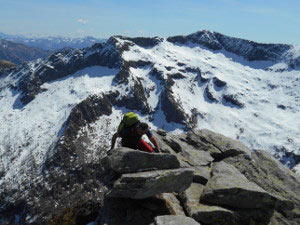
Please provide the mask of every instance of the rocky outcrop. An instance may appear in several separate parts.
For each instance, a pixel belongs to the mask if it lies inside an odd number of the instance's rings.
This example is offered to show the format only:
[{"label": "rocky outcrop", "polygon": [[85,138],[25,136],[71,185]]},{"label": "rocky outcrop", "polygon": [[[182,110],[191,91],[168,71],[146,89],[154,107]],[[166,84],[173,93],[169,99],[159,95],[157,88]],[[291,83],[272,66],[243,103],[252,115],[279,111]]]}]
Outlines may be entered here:
[{"label": "rocky outcrop", "polygon": [[200,225],[196,221],[191,218],[183,216],[167,215],[169,216],[160,216],[156,217],[154,223],[150,225],[183,225]]},{"label": "rocky outcrop", "polygon": [[16,67],[16,64],[13,63],[5,60],[0,59],[0,76],[5,72],[9,71],[10,70],[11,70]]},{"label": "rocky outcrop", "polygon": [[224,208],[220,206],[204,204],[200,202],[200,198],[203,192],[205,186],[201,184],[195,183],[193,183],[187,190],[181,193],[180,194],[180,198],[186,210],[188,216],[195,219],[196,221],[200,221],[203,223],[208,224],[212,224],[217,223],[221,221],[226,224],[226,223],[231,224],[233,223],[233,212],[229,209]]},{"label": "rocky outcrop", "polygon": [[27,104],[34,99],[36,95],[42,92],[41,85],[47,82],[59,79],[76,72],[87,67],[96,66],[102,66],[110,68],[120,68],[122,64],[121,55],[124,50],[126,44],[122,45],[117,45],[117,41],[115,37],[111,37],[106,43],[98,43],[94,45],[89,48],[83,49],[72,49],[68,48],[58,52],[52,54],[48,58],[37,63],[35,71],[29,70],[24,74],[22,79],[18,83],[18,90],[20,90],[22,94],[21,100],[23,104]]},{"label": "rocky outcrop", "polygon": [[[270,192],[256,182],[247,178],[232,161],[238,162],[234,159],[240,158],[248,162],[256,163],[252,157],[252,152],[239,142],[208,130],[196,130],[186,134],[175,136],[162,131],[154,133],[160,144],[163,154],[152,154],[126,149],[117,149],[109,156],[105,163],[112,165],[105,168],[118,173],[111,184],[111,189],[108,193],[107,198],[112,199],[137,199],[138,204],[151,198],[163,200],[164,210],[168,211],[168,215],[175,215],[166,217],[152,215],[153,224],[173,224],[176,215],[181,215],[176,221],[188,221],[192,223],[209,224],[271,224],[277,221],[289,221],[285,224],[297,224],[296,216],[287,218],[288,213],[292,214],[294,207],[298,205],[300,200],[291,200]],[[183,181],[184,177],[174,179],[172,172],[185,171],[179,168],[186,168],[194,173],[193,182],[188,184]],[[160,167],[164,160],[166,165],[172,165],[171,161],[172,156],[176,156],[176,166],[171,169]],[[183,185],[177,191],[168,189],[177,187]],[[139,159],[141,163],[133,164],[134,159]],[[164,191],[177,193],[163,194]],[[279,211],[285,208],[284,215]],[[268,155],[269,160],[276,160]],[[110,211],[107,206],[102,209]],[[95,224],[106,224],[103,221]],[[97,221],[101,221],[101,213]],[[105,220],[109,224],[121,224],[119,223],[110,223]],[[288,174],[292,172],[285,170]],[[119,175],[122,170],[123,175]]]},{"label": "rocky outcrop", "polygon": [[129,148],[116,148],[108,157],[103,160],[103,162],[106,166],[108,170],[111,170],[121,174],[129,173],[133,173],[147,171],[155,170],[172,169],[177,169],[181,167],[179,161],[175,155],[167,154],[150,154],[146,152],[138,151],[134,151]]},{"label": "rocky outcrop", "polygon": [[[19,215],[20,221],[26,224],[87,224],[93,221],[97,225],[127,225],[174,224],[175,221],[188,224],[217,224],[258,225],[281,224],[294,225],[299,224],[300,188],[300,179],[268,154],[263,151],[252,151],[239,142],[208,130],[194,130],[185,134],[175,135],[163,131],[153,132],[161,147],[161,153],[147,153],[125,148],[114,149],[111,153],[96,164],[85,162],[84,157],[85,151],[84,146],[71,145],[67,148],[60,148],[48,162],[44,174],[44,178],[39,181],[33,181],[33,185],[27,189],[26,198],[19,195],[17,202],[5,203],[9,207],[1,210],[2,224],[12,224],[15,219],[15,215]],[[7,201],[11,193],[6,192],[1,194],[1,201]],[[37,200],[35,193],[39,193]]]},{"label": "rocky outcrop", "polygon": [[163,39],[158,37],[148,38],[150,37],[140,37],[134,38],[118,36],[117,37],[124,40],[128,40],[131,41],[137,45],[141,47],[150,48],[148,47],[153,47],[163,41]]},{"label": "rocky outcrop", "polygon": [[283,58],[284,55],[288,54],[288,52],[292,47],[291,45],[279,44],[262,44],[251,41],[238,38],[231,37],[215,32],[207,31],[203,30],[186,36],[176,36],[167,38],[168,41],[174,43],[185,44],[192,43],[202,45],[210,49],[215,50],[219,50],[224,49],[237,55],[241,56],[250,61],[261,60],[271,61],[278,62],[282,60],[286,60],[291,67],[295,67],[294,64],[295,60],[291,60],[287,57]]},{"label": "rocky outcrop", "polygon": [[[287,172],[286,176],[296,178],[292,172],[280,165],[280,163],[264,152],[265,158],[258,161],[253,156],[253,152],[239,142],[213,132],[206,130],[197,130],[176,138],[171,135],[161,132],[158,137],[164,151],[170,152],[177,148],[176,152],[179,159],[183,161],[182,166],[192,166],[191,159],[195,161],[196,157],[181,157],[183,153],[183,149],[188,152],[198,151],[204,160],[204,153],[209,153],[213,159],[207,158],[207,164],[211,171],[207,178],[207,182],[203,179],[199,183],[194,177],[194,181],[189,188],[179,194],[178,198],[183,205],[187,216],[194,218],[197,222],[205,224],[282,224],[298,224],[296,207],[299,204],[299,195],[296,190],[292,191],[290,186],[288,190],[292,193],[289,198],[283,197],[284,187],[280,188],[280,194],[275,192],[269,188],[265,188],[268,182],[272,183],[275,177],[282,179],[279,174]],[[260,172],[255,170],[254,165],[259,168],[266,167],[264,171],[272,170],[275,168],[282,172],[268,177],[258,178],[257,174],[253,176],[245,176],[246,168],[249,164],[253,166],[253,172]],[[298,177],[294,184],[288,184],[291,186],[300,185]],[[262,160],[271,161],[272,163],[263,163]],[[281,213],[283,207],[287,212]],[[199,171],[202,168],[196,167]],[[256,179],[261,180],[258,183]],[[167,146],[163,143],[168,143]],[[280,185],[284,184],[279,182]],[[298,200],[294,201],[297,197]]]},{"label": "rocky outcrop", "polygon": [[211,204],[222,205],[237,208],[248,208],[252,209],[261,208],[275,208],[276,202],[278,199],[268,193],[260,187],[253,182],[249,182],[247,178],[238,171],[235,167],[224,162],[220,162],[214,165],[212,172],[212,176],[205,188],[202,194],[201,199],[203,201]]},{"label": "rocky outcrop", "polygon": [[204,45],[204,46],[214,50],[218,50],[222,49],[222,45],[220,44],[218,40],[214,34],[214,32],[204,31],[200,31],[193,34],[185,36],[175,36],[167,38],[168,41],[174,43],[186,44],[190,42],[191,43],[199,44]]},{"label": "rocky outcrop", "polygon": [[65,138],[71,136],[75,136],[80,129],[82,127],[86,126],[86,125],[95,121],[101,116],[104,115],[110,115],[112,112],[112,105],[111,105],[109,100],[106,95],[94,95],[90,96],[86,99],[73,108],[67,121],[66,122],[65,126],[64,133]]},{"label": "rocky outcrop", "polygon": [[[248,180],[255,183],[261,187],[266,191],[272,195],[277,197],[278,201],[275,206],[277,211],[282,215],[284,215],[284,218],[280,217],[281,218],[275,217],[271,219],[275,222],[281,224],[296,224],[300,222],[299,218],[300,212],[299,213],[300,203],[300,180],[298,176],[285,167],[278,161],[262,150],[256,150],[251,152],[251,161],[241,156],[237,156],[225,159],[225,162],[235,166]],[[294,205],[294,210],[293,208],[291,203],[292,201]]]},{"label": "rocky outcrop", "polygon": [[245,107],[245,103],[244,105],[241,101],[240,103],[239,96],[235,94],[236,95],[229,94],[225,94],[224,96],[223,94],[223,99],[224,105],[229,104],[227,103],[231,104],[231,106],[239,108],[243,108]]},{"label": "rocky outcrop", "polygon": [[226,86],[226,82],[219,79],[220,78],[214,77],[213,79],[213,83],[219,88],[221,88],[225,86]]},{"label": "rocky outcrop", "polygon": [[193,179],[193,170],[189,169],[181,169],[179,162],[175,155],[167,154],[153,154],[145,152],[140,152],[125,148],[120,148],[113,151],[111,155],[104,159],[104,163],[107,167],[107,169],[122,174],[120,178],[114,182],[113,187],[108,196],[113,197],[140,199],[151,197],[163,193],[179,192],[184,190],[189,187]]},{"label": "rocky outcrop", "polygon": [[172,86],[174,83],[174,82],[170,77],[167,82],[167,84],[161,96],[161,107],[166,117],[167,122],[183,123],[184,124],[187,117],[184,111],[180,102],[180,101],[175,98],[172,90]]},{"label": "rocky outcrop", "polygon": [[131,174],[123,174],[120,179],[115,182],[111,191],[108,195],[110,197],[120,197],[138,199],[142,199],[153,196],[163,193],[180,192],[186,189],[191,183],[193,179],[193,170],[187,169],[175,169],[171,170],[160,170],[154,171],[142,172]]}]

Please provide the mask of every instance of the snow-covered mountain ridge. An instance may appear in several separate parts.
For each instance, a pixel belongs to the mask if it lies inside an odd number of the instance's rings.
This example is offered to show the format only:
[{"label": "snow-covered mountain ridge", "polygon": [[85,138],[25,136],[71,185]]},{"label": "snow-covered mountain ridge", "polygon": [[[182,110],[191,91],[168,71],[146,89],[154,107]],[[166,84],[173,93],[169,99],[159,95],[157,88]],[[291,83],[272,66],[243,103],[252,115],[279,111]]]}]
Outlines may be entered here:
[{"label": "snow-covered mountain ridge", "polygon": [[[54,53],[46,59],[20,65],[14,71],[0,75],[0,123],[5,129],[0,129],[0,185],[3,195],[18,199],[20,193],[12,190],[21,190],[25,196],[31,184],[46,183],[43,173],[48,170],[58,170],[62,180],[64,169],[87,162],[97,163],[109,148],[111,135],[116,129],[123,113],[134,109],[144,121],[150,121],[152,129],[162,129],[176,133],[195,128],[206,128],[241,141],[253,149],[261,148],[273,154],[285,164],[299,173],[300,141],[299,137],[300,83],[299,61],[300,55],[299,47],[291,45],[260,44],[240,39],[228,37],[214,32],[203,31],[190,35],[165,38],[128,38],[120,36],[114,36],[104,43],[99,43],[84,49],[68,49]],[[77,156],[83,154],[85,162],[77,161]]]},{"label": "snow-covered mountain ridge", "polygon": [[190,43],[199,44],[213,50],[222,50],[222,49],[240,56],[249,61],[261,61],[284,62],[293,69],[298,68],[300,64],[299,50],[299,46],[294,46],[283,44],[262,44],[242,39],[230,37],[224,35],[216,32],[202,31],[186,36],[181,36],[169,37],[167,40],[173,43],[179,43],[183,44]]},{"label": "snow-covered mountain ridge", "polygon": [[38,37],[29,38],[21,36],[7,35],[4,34],[0,32],[0,38],[13,42],[23,44],[27,46],[43,49],[49,51],[53,51],[67,47],[74,48],[84,48],[89,47],[94,44],[96,43],[105,41],[105,39],[96,38],[88,36],[86,37],[79,38],[61,37],[60,36],[50,37],[36,38]]}]

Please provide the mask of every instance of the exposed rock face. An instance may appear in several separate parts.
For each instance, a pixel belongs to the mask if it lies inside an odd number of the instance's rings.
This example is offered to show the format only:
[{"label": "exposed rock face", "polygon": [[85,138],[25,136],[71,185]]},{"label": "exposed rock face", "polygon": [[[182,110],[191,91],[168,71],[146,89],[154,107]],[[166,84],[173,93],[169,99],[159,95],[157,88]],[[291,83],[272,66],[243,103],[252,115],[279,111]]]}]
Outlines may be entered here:
[{"label": "exposed rock face", "polygon": [[211,156],[215,158],[217,160],[221,160],[225,158],[240,155],[245,155],[249,156],[251,155],[251,151],[240,142],[230,138],[225,137],[224,135],[218,134],[209,130],[205,129],[201,130],[198,130],[190,132],[187,135],[187,139],[188,143],[189,143],[197,148],[203,149],[204,150],[210,152]]},{"label": "exposed rock face", "polygon": [[244,108],[245,105],[238,100],[238,95],[223,95],[223,101],[226,101],[224,102],[229,103],[236,107],[240,108]]},{"label": "exposed rock face", "polygon": [[[177,198],[181,204],[180,207],[172,194],[168,196],[164,195],[164,199],[168,199],[165,204],[168,202],[169,213],[175,215],[184,215],[193,218],[197,223],[210,224],[271,224],[280,221],[290,221],[286,224],[296,224],[298,220],[294,217],[286,218],[287,212],[291,213],[294,207],[295,202],[269,192],[255,182],[251,181],[239,171],[239,169],[225,161],[231,162],[233,159],[240,158],[247,162],[256,163],[252,157],[252,152],[239,142],[207,130],[199,130],[188,133],[187,135],[175,136],[161,131],[155,134],[161,146],[162,151],[176,156],[180,163],[180,167],[193,169],[194,173],[198,171],[204,171],[207,166],[211,171],[205,177],[198,175],[203,179],[193,179],[193,183],[185,190],[180,192]],[[155,196],[155,186],[157,182],[161,177],[168,176],[171,178],[170,171],[178,171],[181,169],[169,169],[141,172],[133,166],[135,173],[127,174],[123,174],[120,178],[113,182],[112,190],[108,197],[119,198],[138,198],[145,199],[151,195]],[[118,158],[116,152],[111,155],[115,154],[116,159],[120,159],[120,167],[125,166],[124,168],[129,166],[122,158],[129,152],[133,154],[156,157],[160,158],[157,162],[161,164],[164,156],[155,156],[148,153],[142,153],[124,149],[117,149],[125,153],[118,153],[123,156]],[[153,224],[160,223],[172,224],[172,220],[162,219],[162,217],[156,217]],[[141,165],[141,170],[150,170],[155,167],[152,161],[148,169]],[[283,215],[279,212],[283,208],[287,211]],[[165,182],[159,186],[168,189]],[[167,183],[175,185],[170,179]],[[150,183],[146,184],[146,176]],[[267,158],[272,159],[268,155]],[[287,169],[286,172],[291,173]]]},{"label": "exposed rock face", "polygon": [[[277,61],[282,60],[282,55],[286,54],[291,47],[290,45],[280,44],[260,44],[255,42],[227,36],[216,32],[204,31],[200,31],[186,36],[179,36],[169,37],[167,40],[173,43],[187,44],[190,43],[199,44],[213,50],[220,50],[223,48],[228,51],[244,57],[246,59],[250,61],[260,60],[273,61]],[[290,59],[290,66],[294,67],[294,61]],[[299,58],[296,60],[299,61]]]},{"label": "exposed rock face", "polygon": [[155,171],[141,172],[133,174],[123,174],[120,179],[115,182],[112,190],[108,196],[111,197],[120,197],[137,199],[141,199],[153,196],[163,193],[180,192],[184,190],[189,187],[192,182],[193,178],[193,170],[187,169],[174,169],[172,170],[159,170]]},{"label": "exposed rock face", "polygon": [[220,44],[217,38],[214,34],[214,33],[207,31],[201,31],[187,36],[178,36],[170,37],[167,39],[169,42],[176,43],[185,44],[189,42],[192,43],[204,45],[204,46],[214,50],[220,50],[222,47],[221,42]]},{"label": "exposed rock face", "polygon": [[[226,162],[231,164],[235,166],[238,170],[246,176],[248,180],[253,182],[257,184],[261,187],[266,191],[277,197],[278,201],[276,205],[276,210],[286,218],[279,217],[275,217],[271,219],[275,222],[281,224],[296,224],[300,222],[299,218],[300,212],[299,213],[300,203],[300,180],[298,176],[293,173],[285,167],[263,150],[258,150],[251,152],[252,161],[240,156],[225,159]],[[292,208],[291,201],[294,205],[293,211]]]},{"label": "exposed rock face", "polygon": [[79,129],[82,127],[86,126],[88,124],[93,122],[101,116],[104,115],[110,115],[112,112],[112,107],[108,98],[104,95],[92,95],[94,96],[90,96],[85,100],[80,103],[75,107],[73,109],[66,123],[66,128],[64,132],[64,137],[72,135],[76,135]]},{"label": "exposed rock face", "polygon": [[167,154],[153,154],[145,152],[139,151],[134,151],[128,148],[118,148],[113,151],[111,155],[110,155],[105,159],[107,164],[108,169],[112,170],[121,174],[155,170],[172,169],[179,169],[180,165],[179,161],[175,155]]},{"label": "exposed rock face", "polygon": [[181,104],[175,99],[172,93],[171,89],[167,88],[162,95],[161,102],[162,106],[161,106],[166,116],[167,121],[170,122],[180,123],[184,123],[186,116],[183,109],[182,108]]},{"label": "exposed rock face", "polygon": [[[111,155],[109,155],[105,161],[108,170],[111,170],[122,174],[118,180],[114,182],[112,190],[108,195],[111,197],[115,197],[141,199],[154,196],[163,193],[180,192],[188,188],[193,180],[193,170],[189,169],[180,169],[180,164],[175,155],[167,154],[154,154],[143,152],[141,152],[126,148],[114,149]],[[144,171],[146,172],[139,172]]]},{"label": "exposed rock face", "polygon": [[[174,135],[163,131],[155,132],[154,135],[160,144],[162,153],[146,153],[135,150],[123,148],[114,149],[108,157],[97,164],[84,162],[84,146],[69,145],[69,148],[62,148],[53,156],[53,160],[48,162],[44,179],[34,183],[34,188],[25,197],[19,198],[18,205],[10,203],[10,208],[1,211],[3,224],[14,224],[16,214],[20,215],[20,220],[27,224],[87,224],[93,221],[98,225],[145,224],[174,224],[174,220],[180,223],[184,221],[188,224],[235,224],[239,225],[256,224],[287,224],[294,225],[299,224],[300,188],[299,178],[266,153],[261,151],[251,151],[239,142],[208,130],[195,130],[186,134]],[[1,193],[1,200],[6,201],[5,193]],[[40,198],[36,200],[34,193],[39,193]]]},{"label": "exposed rock face", "polygon": [[158,37],[151,38],[145,37],[129,38],[128,37],[116,36],[122,39],[131,41],[139,46],[144,47],[153,47],[159,43],[162,42],[163,39]]},{"label": "exposed rock face", "polygon": [[161,107],[164,112],[165,115],[168,122],[182,123],[184,124],[186,120],[187,116],[184,111],[180,102],[175,98],[173,93],[172,88],[175,83],[173,79],[169,76],[165,82],[165,88],[161,95]]},{"label": "exposed rock face", "polygon": [[171,216],[160,216],[156,217],[154,223],[151,225],[183,225],[181,224],[190,225],[200,225],[196,221],[191,218],[183,216],[178,216],[172,215],[174,216],[169,215]]},{"label": "exposed rock face", "polygon": [[[100,95],[94,95],[77,105],[72,111],[67,121],[61,129],[62,134],[62,138],[56,145],[56,150],[52,155],[47,158],[41,173],[38,177],[34,177],[35,174],[31,174],[32,177],[30,186],[26,186],[22,193],[18,193],[14,190],[4,190],[0,195],[1,202],[7,201],[8,207],[1,211],[0,214],[15,222],[14,216],[18,215],[20,220],[26,224],[46,224],[46,222],[55,225],[65,221],[72,224],[70,221],[95,220],[101,205],[101,201],[104,197],[105,189],[101,183],[104,175],[104,171],[100,162],[102,152],[100,150],[97,162],[85,162],[87,152],[84,146],[88,142],[90,137],[85,137],[82,135],[78,140],[77,135],[81,128],[94,121],[101,116],[110,115],[112,110],[111,106],[106,96]],[[76,224],[84,224],[79,222]],[[0,225],[2,223],[0,218]]]},{"label": "exposed rock face", "polygon": [[212,171],[212,176],[205,188],[203,194],[202,192],[201,200],[210,204],[223,205],[236,208],[248,208],[252,209],[261,208],[274,208],[276,204],[277,199],[271,195],[254,183],[248,181],[248,179],[238,171],[235,167],[230,165],[223,162],[218,162],[214,167]]},{"label": "exposed rock face", "polygon": [[15,66],[16,68],[16,64],[13,63],[5,60],[1,60],[0,58],[0,75],[1,77],[2,73],[7,72],[5,71],[12,70]]},{"label": "exposed rock face", "polygon": [[203,192],[205,186],[202,185],[197,183],[193,183],[189,188],[180,194],[180,197],[187,212],[187,215],[193,218],[197,221],[201,221],[202,223],[209,224],[213,224],[222,221],[225,223],[233,223],[234,219],[233,212],[229,209],[223,208],[219,206],[211,205],[200,203],[200,198]]},{"label": "exposed rock face", "polygon": [[28,71],[19,82],[18,88],[23,94],[21,101],[26,104],[33,100],[38,93],[42,92],[41,85],[48,82],[65,77],[87,67],[96,66],[104,66],[110,68],[120,68],[121,64],[122,64],[120,55],[123,50],[124,46],[116,45],[116,40],[113,36],[105,43],[99,43],[94,45],[89,48],[83,49],[82,50],[76,49],[65,49],[59,52],[57,52],[48,57],[45,61],[40,62],[40,64],[35,71]]}]

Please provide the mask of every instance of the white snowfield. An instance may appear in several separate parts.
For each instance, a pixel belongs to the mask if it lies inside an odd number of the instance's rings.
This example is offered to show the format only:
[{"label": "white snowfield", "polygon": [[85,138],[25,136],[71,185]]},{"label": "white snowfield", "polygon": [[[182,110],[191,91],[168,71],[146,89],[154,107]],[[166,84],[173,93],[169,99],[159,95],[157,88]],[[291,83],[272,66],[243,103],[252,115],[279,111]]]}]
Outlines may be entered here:
[{"label": "white snowfield", "polygon": [[[276,64],[272,62],[249,62],[241,57],[225,51],[212,51],[200,46],[192,45],[187,46],[175,45],[165,40],[153,48],[143,48],[136,45],[130,47],[129,51],[124,52],[122,56],[127,61],[141,60],[150,61],[157,70],[162,71],[165,78],[170,74],[182,73],[185,77],[181,79],[174,79],[175,83],[172,88],[175,97],[181,104],[186,114],[191,116],[191,112],[194,108],[200,113],[198,117],[197,128],[206,128],[241,141],[251,149],[263,149],[278,157],[285,151],[300,155],[300,71],[289,69],[284,62]],[[54,147],[61,135],[66,121],[73,107],[92,94],[100,94],[118,90],[124,96],[128,90],[123,84],[118,86],[112,82],[118,70],[95,66],[81,70],[64,78],[42,85],[47,91],[41,93],[31,102],[24,107],[20,107],[19,100],[19,92],[9,90],[9,84],[15,84],[22,75],[17,76],[13,74],[0,78],[0,187],[6,182],[6,187],[21,188],[28,174],[38,174],[47,157],[51,156]],[[164,87],[157,78],[150,74],[150,66],[130,69],[130,80],[140,79],[147,94],[149,107],[155,112],[150,126],[154,129],[162,128],[168,131],[177,133],[183,131],[183,125],[172,123],[167,123],[165,116],[160,107],[160,94]],[[92,162],[100,144],[108,149],[111,136],[116,130],[122,114],[128,109],[114,107],[111,115],[102,117],[91,126],[92,129],[84,128],[93,137],[92,141],[87,147],[87,160]],[[236,95],[239,101],[244,104],[244,108],[239,108],[223,100],[223,94]],[[209,89],[217,101],[213,102],[208,100],[205,91],[205,87]],[[186,67],[199,68],[201,73],[179,71]],[[227,84],[223,87],[217,87],[214,83],[215,77]],[[300,48],[296,46],[294,51],[289,53],[295,56],[300,55]],[[206,78],[207,82],[202,82],[196,77],[200,74]],[[290,158],[285,158],[287,167],[292,162]],[[140,115],[143,120],[148,121],[148,116]],[[295,168],[300,176],[299,166]],[[31,70],[37,69],[32,65]],[[125,40],[119,40],[121,44]],[[133,83],[129,82],[128,87]]]},{"label": "white snowfield", "polygon": [[[202,73],[208,79],[207,84],[214,96],[221,101],[221,94],[225,93],[238,95],[241,101],[246,106],[242,109],[228,106],[226,107],[220,103],[208,103],[205,97],[203,85],[199,85],[197,80],[195,83],[195,73],[184,73],[186,78],[175,80],[175,88],[172,89],[177,99],[180,100],[186,113],[190,115],[193,108],[199,110],[206,117],[203,119],[199,118],[198,123],[198,128],[207,128],[231,137],[239,139],[251,148],[262,148],[268,151],[272,152],[274,148],[284,146],[288,150],[300,154],[300,123],[298,119],[300,107],[300,72],[297,70],[293,70],[281,72],[267,71],[263,69],[277,67],[271,62],[249,62],[240,57],[227,52],[215,53],[204,48],[193,46],[176,46],[166,41],[157,46],[152,49],[146,49],[135,46],[131,48],[131,51],[124,54],[124,58],[128,61],[142,59],[146,61],[148,60],[155,63],[155,67],[164,72],[164,74],[173,73],[180,73],[180,68],[176,62],[184,63],[190,67],[196,67],[200,68]],[[227,83],[223,90],[214,86],[213,81],[213,76]],[[143,70],[134,70],[134,76],[138,77],[147,73],[148,67]],[[171,72],[166,70],[165,66],[174,67]],[[280,68],[287,65],[283,63],[280,63]],[[153,94],[157,92],[156,88],[153,92]],[[147,76],[144,80],[149,80]]]}]

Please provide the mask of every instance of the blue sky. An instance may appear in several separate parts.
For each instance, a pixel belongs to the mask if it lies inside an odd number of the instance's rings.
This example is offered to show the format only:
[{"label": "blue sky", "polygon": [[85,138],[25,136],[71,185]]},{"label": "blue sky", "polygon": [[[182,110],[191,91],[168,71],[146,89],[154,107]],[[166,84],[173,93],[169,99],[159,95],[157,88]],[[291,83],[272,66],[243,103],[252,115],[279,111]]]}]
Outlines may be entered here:
[{"label": "blue sky", "polygon": [[8,34],[18,34],[40,36],[66,36],[71,37],[92,36],[102,38],[107,38],[113,35],[121,35],[133,37],[140,36],[159,36],[164,37],[176,35],[186,35],[201,30],[207,30],[216,31],[228,35],[265,43],[277,43],[300,44],[300,0],[189,0],[50,0],[0,0],[0,32]]}]

